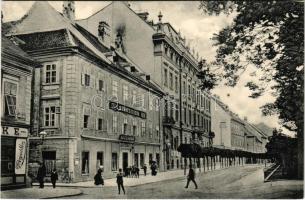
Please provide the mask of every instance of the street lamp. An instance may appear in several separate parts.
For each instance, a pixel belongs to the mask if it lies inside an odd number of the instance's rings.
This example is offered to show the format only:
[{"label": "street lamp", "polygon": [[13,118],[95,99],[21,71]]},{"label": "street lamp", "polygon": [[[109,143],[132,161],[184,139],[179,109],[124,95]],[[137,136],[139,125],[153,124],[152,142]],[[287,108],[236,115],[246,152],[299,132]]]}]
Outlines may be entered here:
[{"label": "street lamp", "polygon": [[42,145],[44,141],[45,137],[47,134],[47,132],[46,131],[42,131],[39,133],[40,141],[39,145]]}]

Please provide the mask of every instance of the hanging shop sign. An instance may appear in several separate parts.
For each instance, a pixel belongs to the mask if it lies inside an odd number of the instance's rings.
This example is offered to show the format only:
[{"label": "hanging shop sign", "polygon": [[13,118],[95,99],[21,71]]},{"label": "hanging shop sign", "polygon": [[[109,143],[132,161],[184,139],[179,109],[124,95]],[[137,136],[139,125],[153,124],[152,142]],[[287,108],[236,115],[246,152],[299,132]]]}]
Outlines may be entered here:
[{"label": "hanging shop sign", "polygon": [[25,174],[26,166],[26,149],[27,143],[26,139],[16,139],[16,144],[15,161],[15,174]]},{"label": "hanging shop sign", "polygon": [[146,113],[129,107],[116,102],[114,102],[110,101],[109,104],[109,108],[115,111],[124,113],[128,114],[144,119],[146,119]]},{"label": "hanging shop sign", "polygon": [[4,136],[21,137],[28,137],[28,129],[24,128],[15,127],[3,126],[2,127],[1,135]]},{"label": "hanging shop sign", "polygon": [[134,142],[135,140],[135,136],[131,135],[119,135],[119,140],[130,142]]}]

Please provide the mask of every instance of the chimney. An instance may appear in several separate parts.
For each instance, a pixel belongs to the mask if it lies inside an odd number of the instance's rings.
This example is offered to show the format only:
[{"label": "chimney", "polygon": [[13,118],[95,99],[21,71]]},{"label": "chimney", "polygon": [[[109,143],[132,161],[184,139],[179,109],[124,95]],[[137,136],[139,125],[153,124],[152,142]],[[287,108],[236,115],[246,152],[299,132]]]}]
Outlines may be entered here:
[{"label": "chimney", "polygon": [[244,117],[244,121],[248,122],[247,121],[247,117]]},{"label": "chimney", "polygon": [[64,1],[63,4],[63,13],[64,17],[65,17],[70,20],[73,21],[75,20],[75,2],[73,1]]},{"label": "chimney", "polygon": [[149,13],[147,12],[140,12],[142,13],[137,13],[138,16],[145,21],[147,21]]},{"label": "chimney", "polygon": [[110,27],[108,23],[104,21],[100,21],[98,27],[98,37],[99,41],[107,47],[110,48],[111,39],[110,36],[110,31],[111,33]]}]

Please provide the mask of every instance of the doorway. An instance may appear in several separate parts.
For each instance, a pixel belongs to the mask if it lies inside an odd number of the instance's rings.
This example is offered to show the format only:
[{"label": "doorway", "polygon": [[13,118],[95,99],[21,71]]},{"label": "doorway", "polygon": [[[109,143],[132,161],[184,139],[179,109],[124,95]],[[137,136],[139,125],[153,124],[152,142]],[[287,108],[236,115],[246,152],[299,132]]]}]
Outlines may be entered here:
[{"label": "doorway", "polygon": [[122,156],[123,154],[122,158],[123,156],[123,165],[122,168],[123,166],[123,171],[125,171],[128,166],[128,153],[127,152],[123,152]]}]

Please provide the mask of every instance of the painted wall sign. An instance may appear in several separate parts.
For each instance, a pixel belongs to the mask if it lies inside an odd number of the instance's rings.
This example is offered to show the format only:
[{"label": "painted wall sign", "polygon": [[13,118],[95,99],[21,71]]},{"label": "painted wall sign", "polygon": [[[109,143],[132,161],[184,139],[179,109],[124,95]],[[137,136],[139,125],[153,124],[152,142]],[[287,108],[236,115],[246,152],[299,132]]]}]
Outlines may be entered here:
[{"label": "painted wall sign", "polygon": [[138,110],[136,110],[127,106],[120,104],[119,103],[110,101],[109,104],[109,108],[115,111],[124,113],[129,114],[134,116],[139,117],[143,119],[146,119],[146,113]]},{"label": "painted wall sign", "polygon": [[3,126],[2,127],[1,135],[6,136],[21,137],[28,137],[28,129],[24,128],[13,127]]},{"label": "painted wall sign", "polygon": [[134,142],[135,140],[135,136],[129,135],[120,135],[119,138],[119,140],[131,142]]},{"label": "painted wall sign", "polygon": [[26,166],[26,153],[27,143],[26,139],[16,139],[16,145],[15,162],[15,174],[25,174]]}]

